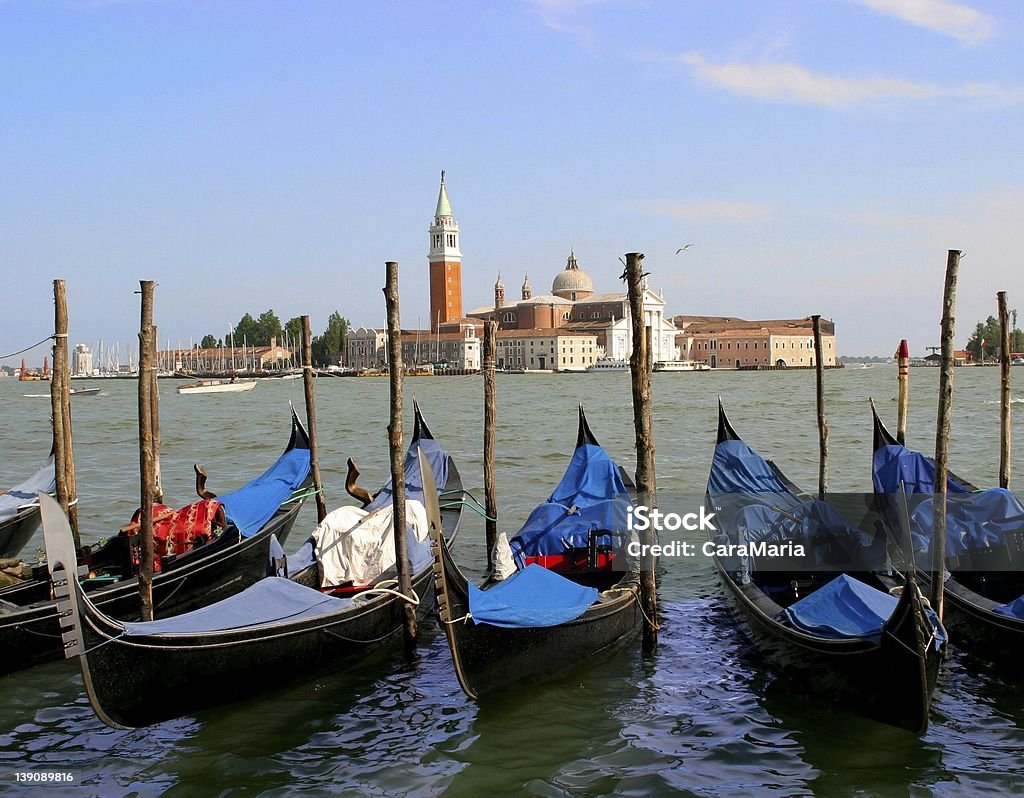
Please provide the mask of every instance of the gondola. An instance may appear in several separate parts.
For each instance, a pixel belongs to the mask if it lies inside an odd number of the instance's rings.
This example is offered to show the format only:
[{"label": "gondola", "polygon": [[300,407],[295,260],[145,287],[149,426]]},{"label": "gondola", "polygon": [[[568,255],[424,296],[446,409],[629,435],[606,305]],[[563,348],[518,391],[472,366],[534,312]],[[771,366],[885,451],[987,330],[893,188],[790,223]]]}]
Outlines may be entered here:
[{"label": "gondola", "polygon": [[36,494],[41,491],[45,493],[52,493],[55,489],[54,458],[52,454],[43,466],[30,478],[0,494],[0,559],[15,557],[24,547],[38,528],[40,516]]},{"label": "gondola", "polygon": [[[160,558],[160,569],[153,577],[154,612],[160,617],[183,613],[238,592],[267,575],[271,540],[285,541],[300,510],[310,484],[309,439],[293,410],[291,414],[291,434],[285,451],[265,473],[235,491],[217,497],[224,511],[226,526],[209,541]],[[52,586],[46,566],[37,566],[32,579],[0,590],[0,675],[62,657],[57,605],[52,596]],[[138,551],[137,534],[116,534],[95,550],[86,550],[82,558],[88,575],[82,584],[94,604],[109,616],[126,619],[138,618],[139,609],[137,573]]]},{"label": "gondola", "polygon": [[[384,575],[373,584],[330,586],[320,589],[301,584],[309,569],[287,578],[271,575],[232,597],[176,617],[149,622],[124,623],[110,618],[95,604],[62,564],[72,559],[66,517],[52,501],[43,501],[43,524],[50,566],[60,599],[66,655],[79,658],[85,690],[96,715],[111,727],[141,727],[242,698],[335,667],[398,635],[403,626],[405,599]],[[405,459],[407,508],[422,502],[423,492],[419,456],[433,463],[448,497],[457,497],[463,487],[455,463],[430,435],[417,410],[417,430]],[[412,576],[413,591],[420,600],[418,612],[424,615],[433,604],[429,545],[420,543],[419,567]],[[453,540],[461,518],[462,501],[448,499],[442,512],[444,532]],[[390,480],[367,508],[366,520],[391,511]]]},{"label": "gondola", "polygon": [[716,517],[716,530],[708,533],[715,565],[737,618],[766,657],[809,693],[829,697],[877,719],[921,734],[927,727],[929,709],[939,666],[947,650],[947,636],[936,615],[925,607],[914,575],[909,572],[898,586],[887,577],[885,532],[879,532],[868,501],[862,501],[865,515],[855,527],[834,506],[800,493],[773,463],[758,456],[733,430],[720,403],[718,437],[707,489],[707,500]]},{"label": "gondola", "polygon": [[577,445],[566,474],[548,501],[536,508],[510,544],[517,566],[515,574],[502,581],[488,580],[479,588],[467,581],[441,536],[433,536],[434,569],[439,619],[445,631],[458,681],[467,696],[476,699],[520,681],[551,677],[604,652],[626,645],[638,632],[642,620],[637,559],[628,556],[627,516],[631,503],[620,469],[594,439],[580,406]]},{"label": "gondola", "polygon": [[[1019,660],[1024,653],[1024,505],[1012,492],[997,488],[982,490],[957,474],[949,474],[947,482],[947,523],[946,568],[950,575],[944,584],[944,617],[956,644],[1019,676]],[[904,447],[891,435],[872,406],[874,434],[873,439],[872,477],[874,489],[881,499],[899,493],[901,483],[909,496],[912,538],[924,585],[929,583],[935,465],[933,459]],[[893,543],[905,552],[902,539]]]}]

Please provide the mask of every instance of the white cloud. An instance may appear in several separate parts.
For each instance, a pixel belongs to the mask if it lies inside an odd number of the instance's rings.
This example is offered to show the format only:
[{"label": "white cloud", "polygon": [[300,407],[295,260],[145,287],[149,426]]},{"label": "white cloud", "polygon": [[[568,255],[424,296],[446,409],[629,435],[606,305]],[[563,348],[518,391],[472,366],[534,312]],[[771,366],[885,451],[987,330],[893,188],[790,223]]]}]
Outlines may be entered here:
[{"label": "white cloud", "polygon": [[969,6],[947,0],[855,0],[863,5],[877,11],[895,16],[911,24],[949,35],[966,42],[976,42],[992,35],[994,25],[991,17]]},{"label": "white cloud", "polygon": [[955,98],[982,99],[1008,104],[1020,102],[1023,96],[1019,90],[1011,91],[986,84],[965,84],[954,88],[887,77],[854,78],[817,74],[799,65],[790,63],[737,63],[712,64],[697,53],[689,52],[676,58],[689,65],[698,76],[706,81],[740,94],[767,99],[837,108],[884,101],[901,100],[923,101],[942,97]]},{"label": "white cloud", "polygon": [[764,204],[733,201],[704,200],[700,201],[673,202],[669,201],[643,204],[643,209],[661,216],[693,222],[725,221],[742,222],[758,222],[770,218],[773,208]]}]

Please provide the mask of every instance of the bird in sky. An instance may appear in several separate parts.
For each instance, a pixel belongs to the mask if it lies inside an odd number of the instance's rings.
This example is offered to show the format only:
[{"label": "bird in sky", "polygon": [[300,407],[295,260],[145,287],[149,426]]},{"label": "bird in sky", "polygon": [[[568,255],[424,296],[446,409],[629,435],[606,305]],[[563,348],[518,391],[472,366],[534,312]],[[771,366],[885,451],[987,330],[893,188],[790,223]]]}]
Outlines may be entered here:
[{"label": "bird in sky", "polygon": [[687,250],[694,244],[690,243],[689,243],[685,245],[676,250],[676,254],[680,254],[679,253]]}]

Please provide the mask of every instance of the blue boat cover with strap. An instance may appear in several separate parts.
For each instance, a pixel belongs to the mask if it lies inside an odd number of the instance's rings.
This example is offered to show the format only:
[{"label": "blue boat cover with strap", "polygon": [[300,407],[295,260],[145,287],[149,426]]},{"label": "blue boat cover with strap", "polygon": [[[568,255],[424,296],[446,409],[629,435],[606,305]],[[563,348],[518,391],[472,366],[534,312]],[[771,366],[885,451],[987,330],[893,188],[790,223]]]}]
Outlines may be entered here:
[{"label": "blue boat cover with strap", "polygon": [[[404,461],[404,468],[406,501],[414,500],[423,503],[423,482],[419,467],[418,452],[422,450],[433,472],[438,492],[442,491],[447,482],[448,462],[448,455],[438,442],[433,439],[425,438],[411,443]],[[366,508],[368,512],[393,504],[393,480],[389,480]]]},{"label": "blue boat cover with strap", "polygon": [[193,634],[244,629],[312,618],[340,611],[352,606],[352,600],[324,595],[319,591],[279,577],[268,577],[237,594],[211,605],[176,616],[152,621],[123,623],[127,636]]},{"label": "blue boat cover with strap", "polygon": [[218,497],[224,508],[228,522],[234,523],[245,538],[257,533],[270,519],[282,504],[305,482],[310,470],[310,450],[305,448],[295,448],[286,452],[261,476],[236,491]]},{"label": "blue boat cover with strap", "polygon": [[502,627],[529,628],[554,626],[577,619],[597,600],[598,590],[582,586],[554,572],[532,563],[523,570],[487,590],[482,590],[469,583],[469,613],[476,623]]},{"label": "blue boat cover with strap", "polygon": [[780,618],[797,630],[816,637],[839,640],[844,639],[868,638],[879,643],[883,625],[887,622],[898,603],[898,598],[876,589],[845,574],[841,574],[827,584],[793,604],[782,612]]},{"label": "blue boat cover with strap", "polygon": [[[518,567],[523,569],[526,557],[560,554],[574,548],[587,548],[591,531],[626,533],[628,526],[628,514],[632,505],[618,466],[601,446],[585,443],[577,447],[563,477],[547,501],[534,509],[522,527],[509,543]],[[598,535],[597,546],[617,546],[612,534]]]}]

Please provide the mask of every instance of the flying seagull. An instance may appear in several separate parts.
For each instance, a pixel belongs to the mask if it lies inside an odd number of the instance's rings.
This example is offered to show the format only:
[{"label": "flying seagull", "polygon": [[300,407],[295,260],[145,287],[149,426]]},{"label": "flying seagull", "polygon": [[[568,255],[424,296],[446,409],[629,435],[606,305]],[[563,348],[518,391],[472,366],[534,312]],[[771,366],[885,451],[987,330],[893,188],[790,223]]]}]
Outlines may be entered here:
[{"label": "flying seagull", "polygon": [[677,249],[676,254],[680,254],[679,253],[687,250],[694,244],[690,243],[689,243]]}]

